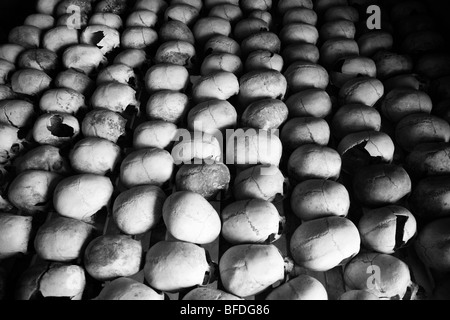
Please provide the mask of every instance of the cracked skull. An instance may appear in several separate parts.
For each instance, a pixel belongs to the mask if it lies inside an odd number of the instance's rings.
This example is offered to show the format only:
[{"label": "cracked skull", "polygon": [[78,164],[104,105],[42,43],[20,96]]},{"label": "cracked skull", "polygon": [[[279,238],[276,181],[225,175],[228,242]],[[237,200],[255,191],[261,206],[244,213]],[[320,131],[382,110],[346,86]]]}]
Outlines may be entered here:
[{"label": "cracked skull", "polygon": [[60,181],[54,190],[53,199],[53,204],[56,211],[61,215],[65,217],[86,221],[90,221],[92,216],[106,206],[109,202],[113,192],[113,186],[111,181],[109,178],[102,176],[90,174],[82,174],[71,176]]},{"label": "cracked skull", "polygon": [[252,199],[248,200],[243,200],[235,202],[225,207],[221,213],[222,227],[221,233],[225,240],[232,244],[243,244],[247,243],[262,244],[269,244],[274,242],[280,238],[283,231],[284,223],[284,218],[281,217],[276,207],[272,203],[258,199]]},{"label": "cracked skull", "polygon": [[164,204],[162,212],[164,221],[169,233],[177,240],[200,244],[205,244],[212,243],[219,236],[221,229],[221,225],[220,216],[211,204],[204,198],[198,194],[190,191],[179,191],[168,197]]}]

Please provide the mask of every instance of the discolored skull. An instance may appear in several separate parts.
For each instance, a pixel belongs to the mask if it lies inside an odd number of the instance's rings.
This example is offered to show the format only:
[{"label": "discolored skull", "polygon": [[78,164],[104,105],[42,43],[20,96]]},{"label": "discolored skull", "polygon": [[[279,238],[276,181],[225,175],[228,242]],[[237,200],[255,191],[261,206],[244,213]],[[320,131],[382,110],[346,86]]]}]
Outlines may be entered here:
[{"label": "discolored skull", "polygon": [[17,66],[21,69],[25,68],[29,68],[43,71],[47,73],[50,73],[56,70],[59,66],[59,59],[58,55],[54,52],[47,49],[37,48],[39,49],[30,49],[25,51],[20,54],[17,60]]},{"label": "discolored skull", "polygon": [[37,170],[53,172],[63,175],[66,175],[71,172],[70,164],[67,158],[62,155],[61,149],[50,145],[43,145],[35,148],[27,152],[22,156],[18,157],[14,163],[16,168],[16,172],[19,173],[30,170]]},{"label": "discolored skull", "polygon": [[179,65],[186,67],[187,69],[191,69],[194,67],[196,55],[196,51],[194,46],[188,42],[184,41],[167,41],[159,47],[155,55],[155,63],[167,63]]},{"label": "discolored skull", "polygon": [[176,40],[181,41],[185,41],[195,45],[195,41],[194,36],[192,32],[187,25],[179,21],[168,21],[163,24],[159,29],[158,33],[159,39],[162,42],[172,41]]},{"label": "discolored skull", "polygon": [[0,100],[0,123],[18,128],[29,126],[32,124],[36,115],[33,104],[24,100]]},{"label": "discolored skull", "polygon": [[10,43],[17,44],[25,48],[36,48],[40,47],[41,42],[40,42],[42,30],[37,27],[33,26],[25,25],[15,26],[9,33],[8,36],[8,40]]},{"label": "discolored skull", "polygon": [[99,12],[112,13],[119,15],[123,14],[127,8],[127,0],[102,0],[97,3],[97,4],[94,9],[94,12],[99,13]]},{"label": "discolored skull", "polygon": [[125,135],[127,121],[123,117],[117,113],[113,111],[105,109],[95,109],[87,114],[83,120],[81,128],[82,132],[85,137],[94,137],[103,138],[116,143],[120,137]]}]

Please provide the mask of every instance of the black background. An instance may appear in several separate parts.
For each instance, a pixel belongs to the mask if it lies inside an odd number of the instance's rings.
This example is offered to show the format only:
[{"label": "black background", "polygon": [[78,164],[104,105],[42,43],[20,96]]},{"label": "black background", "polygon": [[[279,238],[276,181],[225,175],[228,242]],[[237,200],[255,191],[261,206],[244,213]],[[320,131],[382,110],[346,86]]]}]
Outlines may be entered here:
[{"label": "black background", "polygon": [[[0,43],[6,43],[9,30],[15,26],[21,25],[26,17],[30,14],[35,12],[35,0],[0,0]],[[428,3],[439,23],[444,30],[450,30],[450,1],[446,0],[423,0]],[[309,304],[303,303],[302,305],[284,304],[274,304],[273,307],[271,317],[266,317],[267,319],[271,318],[275,315],[279,316],[286,312],[293,312],[298,316],[304,314],[301,310],[305,311],[307,305],[317,312],[319,309],[319,305]],[[200,317],[177,317],[178,310],[182,305],[180,301],[176,306],[169,307],[163,311],[165,316],[171,315],[175,318],[183,318],[200,319]],[[20,310],[26,312],[38,313],[39,309],[33,308],[29,309],[25,309],[21,306],[13,303],[8,306],[16,312]],[[48,312],[52,313],[51,305],[41,305],[43,315],[48,316]],[[146,304],[148,305],[138,304],[144,308],[138,311],[143,311],[155,306],[155,304]],[[104,316],[105,307],[111,311],[111,304],[105,304],[101,312]],[[236,316],[233,318],[251,319],[252,317],[248,316]],[[413,311],[411,304],[408,304],[403,312],[408,310]],[[450,40],[450,32],[444,32],[443,34]],[[376,309],[366,309],[366,311],[374,310],[373,316],[377,315]],[[322,315],[326,315],[326,310],[321,310]],[[253,316],[253,318],[264,319],[264,317]],[[130,307],[136,310],[137,304]],[[349,311],[356,310],[349,307]],[[327,311],[332,312],[333,308]],[[378,309],[379,313],[383,312]],[[226,317],[230,319],[234,317]],[[368,308],[372,307],[369,304]],[[388,310],[383,311],[388,313]]]},{"label": "black background", "polygon": [[0,0],[0,43],[4,43],[7,42],[7,36],[10,29],[15,26],[21,25],[26,17],[30,14],[35,12],[35,0]]}]

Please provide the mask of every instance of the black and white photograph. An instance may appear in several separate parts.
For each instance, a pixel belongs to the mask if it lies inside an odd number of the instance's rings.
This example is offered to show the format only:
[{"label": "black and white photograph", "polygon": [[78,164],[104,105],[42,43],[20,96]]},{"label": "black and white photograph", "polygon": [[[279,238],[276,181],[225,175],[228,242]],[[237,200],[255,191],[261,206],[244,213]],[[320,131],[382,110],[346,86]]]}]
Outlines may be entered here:
[{"label": "black and white photograph", "polygon": [[234,318],[280,319],[281,311],[297,312],[308,301],[335,301],[333,306],[346,305],[340,300],[421,301],[450,300],[450,1],[440,0],[0,0],[0,304],[31,300],[44,306],[81,302],[94,306],[100,300],[149,300],[143,307],[175,319]]}]

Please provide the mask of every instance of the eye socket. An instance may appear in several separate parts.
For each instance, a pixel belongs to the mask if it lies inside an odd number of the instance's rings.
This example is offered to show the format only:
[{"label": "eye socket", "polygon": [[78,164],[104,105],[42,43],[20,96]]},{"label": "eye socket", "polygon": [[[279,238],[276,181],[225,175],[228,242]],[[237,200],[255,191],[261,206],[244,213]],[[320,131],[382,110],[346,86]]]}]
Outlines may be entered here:
[{"label": "eye socket", "polygon": [[17,154],[20,150],[20,144],[13,144],[10,151],[14,154]]},{"label": "eye socket", "polygon": [[213,48],[207,48],[205,51],[205,56],[209,56],[210,55],[214,52]]},{"label": "eye socket", "polygon": [[137,79],[133,76],[129,78],[127,82],[129,86],[130,85],[132,87],[136,87],[137,85]]}]

